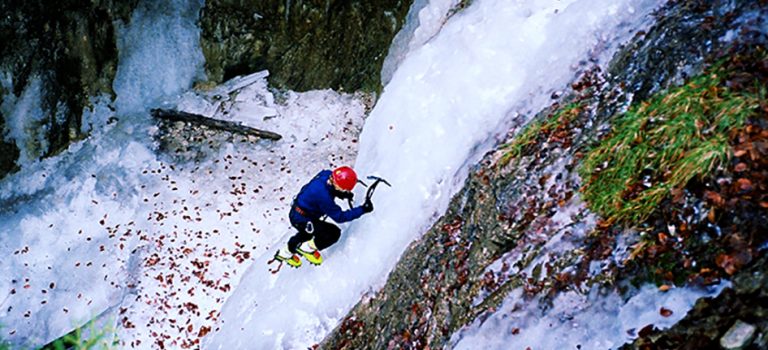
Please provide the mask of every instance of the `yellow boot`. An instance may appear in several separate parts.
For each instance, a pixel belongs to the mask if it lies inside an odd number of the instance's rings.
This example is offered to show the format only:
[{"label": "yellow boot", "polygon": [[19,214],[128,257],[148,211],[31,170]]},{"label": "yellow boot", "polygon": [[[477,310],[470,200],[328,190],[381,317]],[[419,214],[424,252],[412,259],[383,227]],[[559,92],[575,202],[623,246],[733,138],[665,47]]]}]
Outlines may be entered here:
[{"label": "yellow boot", "polygon": [[298,255],[292,253],[288,250],[287,246],[286,246],[277,251],[274,258],[280,261],[286,262],[289,266],[297,268],[301,266],[302,263]]},{"label": "yellow boot", "polygon": [[323,260],[321,254],[317,249],[313,239],[303,243],[297,248],[297,252],[307,259],[311,264],[318,265],[322,264]]}]

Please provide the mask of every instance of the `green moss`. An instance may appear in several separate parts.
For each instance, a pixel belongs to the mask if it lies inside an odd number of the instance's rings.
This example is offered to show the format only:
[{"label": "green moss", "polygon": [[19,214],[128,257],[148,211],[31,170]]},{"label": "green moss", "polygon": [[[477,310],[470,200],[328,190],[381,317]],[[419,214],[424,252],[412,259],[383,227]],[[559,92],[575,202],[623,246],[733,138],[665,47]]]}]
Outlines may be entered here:
[{"label": "green moss", "polygon": [[117,342],[114,338],[114,329],[110,326],[106,326],[100,329],[93,321],[89,321],[86,325],[82,326],[42,347],[38,350],[62,350],[66,349],[89,350],[104,350],[117,349]]},{"label": "green moss", "polygon": [[695,78],[685,85],[655,96],[618,117],[611,133],[587,154],[579,170],[580,176],[586,181],[582,188],[583,196],[592,210],[599,213],[610,222],[629,224],[643,222],[672,190],[684,187],[690,180],[710,173],[729,157],[728,132],[741,126],[758,105],[759,97],[743,92],[731,92],[723,83],[725,71],[717,65],[705,73]]},{"label": "green moss", "polygon": [[500,147],[500,151],[504,152],[497,163],[498,167],[504,167],[509,164],[511,160],[518,158],[523,154],[525,149],[547,139],[551,133],[560,127],[564,128],[577,117],[580,112],[582,107],[580,103],[571,103],[559,109],[553,114],[549,115],[546,119],[532,122],[525,126],[523,130],[510,142]]}]

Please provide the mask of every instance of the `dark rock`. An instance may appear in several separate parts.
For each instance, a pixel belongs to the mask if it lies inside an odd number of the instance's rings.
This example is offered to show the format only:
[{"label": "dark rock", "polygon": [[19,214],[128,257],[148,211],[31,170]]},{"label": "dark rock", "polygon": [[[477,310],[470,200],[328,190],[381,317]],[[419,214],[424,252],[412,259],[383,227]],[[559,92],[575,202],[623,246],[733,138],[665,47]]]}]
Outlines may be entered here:
[{"label": "dark rock", "polygon": [[207,63],[206,68],[209,79],[218,83],[237,75],[242,75],[266,69],[270,72],[270,83],[276,87],[302,91],[327,88],[349,91],[365,90],[376,93],[380,88],[380,73],[383,62],[393,38],[401,27],[411,3],[406,0],[344,1],[340,0],[318,1],[285,1],[263,0],[238,1],[230,0],[208,0],[201,12],[201,43]]},{"label": "dark rock", "polygon": [[[13,85],[9,91],[1,91],[19,97],[29,85],[31,79],[40,78],[43,88],[41,99],[44,118],[40,127],[46,126],[47,145],[31,145],[37,150],[34,155],[38,157],[46,157],[57,153],[73,141],[85,136],[81,130],[82,109],[88,105],[88,98],[99,93],[112,94],[111,84],[116,71],[117,55],[113,23],[118,20],[127,21],[137,0],[121,1],[91,1],[87,2],[68,0],[54,3],[12,0],[0,2],[0,43],[0,69],[12,77]],[[16,168],[15,163],[20,151],[15,144],[0,143],[0,178]],[[0,130],[5,129],[6,115],[0,118]]]}]

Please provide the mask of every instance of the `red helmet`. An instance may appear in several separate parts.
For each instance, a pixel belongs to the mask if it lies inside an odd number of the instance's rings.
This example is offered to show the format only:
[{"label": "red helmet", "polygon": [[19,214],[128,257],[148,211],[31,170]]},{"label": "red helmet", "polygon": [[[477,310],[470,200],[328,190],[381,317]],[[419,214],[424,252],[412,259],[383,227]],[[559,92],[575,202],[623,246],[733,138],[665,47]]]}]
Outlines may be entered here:
[{"label": "red helmet", "polygon": [[357,183],[357,176],[354,170],[347,166],[343,166],[333,170],[332,175],[332,179],[335,184],[341,189],[345,191],[351,191]]}]

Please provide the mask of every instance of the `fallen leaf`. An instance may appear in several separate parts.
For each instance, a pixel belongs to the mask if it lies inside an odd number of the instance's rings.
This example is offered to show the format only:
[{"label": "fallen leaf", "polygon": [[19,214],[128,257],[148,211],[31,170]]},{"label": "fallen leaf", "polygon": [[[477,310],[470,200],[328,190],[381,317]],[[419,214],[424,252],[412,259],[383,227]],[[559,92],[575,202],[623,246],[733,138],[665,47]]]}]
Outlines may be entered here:
[{"label": "fallen leaf", "polygon": [[730,255],[725,254],[721,254],[716,257],[715,261],[717,265],[723,269],[727,274],[732,275],[738,270],[738,262]]},{"label": "fallen leaf", "polygon": [[646,337],[648,336],[652,333],[654,329],[653,324],[649,324],[641,329],[638,333],[639,336],[642,337]]},{"label": "fallen leaf", "polygon": [[679,188],[673,188],[670,192],[673,198],[672,201],[677,204],[681,204],[684,203],[685,196],[685,192],[683,189]]},{"label": "fallen leaf", "polygon": [[660,315],[661,315],[664,317],[668,317],[672,315],[673,313],[673,311],[664,307],[661,307],[660,311]]},{"label": "fallen leaf", "polygon": [[739,163],[734,167],[734,171],[738,172],[742,172],[746,170],[747,170],[747,164],[742,162],[740,163]]},{"label": "fallen leaf", "polygon": [[736,185],[740,190],[745,191],[751,191],[752,189],[752,183],[749,179],[743,178],[736,180]]},{"label": "fallen leaf", "polygon": [[664,292],[669,291],[667,290],[671,289],[671,286],[664,284],[659,287],[659,291]]},{"label": "fallen leaf", "polygon": [[710,222],[713,223],[714,223],[716,218],[715,215],[715,208],[712,208],[708,213],[707,217]]},{"label": "fallen leaf", "polygon": [[635,244],[631,246],[632,250],[627,260],[629,261],[633,260],[642,253],[645,247],[648,243],[644,241]]},{"label": "fallen leaf", "polygon": [[724,205],[725,201],[719,193],[712,191],[705,191],[704,195],[707,200],[708,200],[717,206],[721,206]]}]

